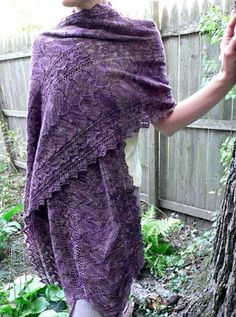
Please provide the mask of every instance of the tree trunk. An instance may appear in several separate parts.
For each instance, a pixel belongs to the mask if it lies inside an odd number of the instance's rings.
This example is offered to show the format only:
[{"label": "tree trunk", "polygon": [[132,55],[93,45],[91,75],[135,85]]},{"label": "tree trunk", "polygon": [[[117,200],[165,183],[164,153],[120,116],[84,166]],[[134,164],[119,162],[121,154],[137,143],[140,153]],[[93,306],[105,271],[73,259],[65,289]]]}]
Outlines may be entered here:
[{"label": "tree trunk", "polygon": [[230,167],[230,171],[228,177],[225,189],[223,201],[222,201],[216,223],[216,233],[213,246],[213,253],[210,265],[208,284],[203,294],[195,293],[188,297],[181,299],[171,316],[176,317],[236,317],[236,203],[236,160],[235,156],[236,150],[236,143],[235,141],[232,155],[233,157]]}]

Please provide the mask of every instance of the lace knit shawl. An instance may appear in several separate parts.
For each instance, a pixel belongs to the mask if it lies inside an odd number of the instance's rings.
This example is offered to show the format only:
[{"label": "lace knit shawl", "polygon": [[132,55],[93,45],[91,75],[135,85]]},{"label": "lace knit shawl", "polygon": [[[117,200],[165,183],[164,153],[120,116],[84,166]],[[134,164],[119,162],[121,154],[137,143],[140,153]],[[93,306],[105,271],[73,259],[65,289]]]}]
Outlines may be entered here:
[{"label": "lace knit shawl", "polygon": [[176,104],[173,98],[166,73],[166,58],[160,34],[154,21],[150,20],[131,19],[124,16],[109,5],[96,4],[94,7],[73,13],[62,19],[54,29],[40,33],[35,39],[32,47],[31,68],[29,86],[27,122],[27,168],[24,201],[25,216],[29,215],[33,210],[38,210],[40,205],[44,205],[45,199],[51,197],[53,192],[61,190],[62,185],[69,183],[70,177],[76,177],[77,172],[86,170],[88,164],[95,162],[97,158],[106,155],[107,150],[116,148],[118,143],[123,142],[126,137],[132,136],[132,131],[137,131],[142,127],[146,127],[164,117],[173,110]]}]

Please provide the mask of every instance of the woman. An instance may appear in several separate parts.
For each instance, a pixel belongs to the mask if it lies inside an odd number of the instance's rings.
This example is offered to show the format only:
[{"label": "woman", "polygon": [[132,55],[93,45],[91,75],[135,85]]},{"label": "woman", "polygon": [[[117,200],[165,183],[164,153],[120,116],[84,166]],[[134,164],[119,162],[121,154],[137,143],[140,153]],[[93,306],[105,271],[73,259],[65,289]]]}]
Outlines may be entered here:
[{"label": "woman", "polygon": [[162,40],[154,22],[147,20],[129,19],[113,9],[110,2],[99,0],[64,0],[63,5],[75,8],[73,13],[63,19],[54,29],[41,33],[34,42],[32,54],[27,123],[27,170],[24,200],[24,215],[27,249],[37,272],[44,283],[56,283],[64,289],[71,316],[91,317],[100,316],[106,317],[129,316],[129,306],[127,302],[132,281],[138,274],[144,263],[138,192],[140,170],[131,169],[135,158],[128,154],[131,148],[135,149],[135,139],[140,127],[147,127],[151,123],[165,135],[170,136],[202,116],[218,103],[236,82],[236,37],[233,32],[236,22],[236,14],[233,13],[222,41],[222,64],[219,74],[213,78],[208,85],[178,104],[174,100],[166,73],[165,56]]}]

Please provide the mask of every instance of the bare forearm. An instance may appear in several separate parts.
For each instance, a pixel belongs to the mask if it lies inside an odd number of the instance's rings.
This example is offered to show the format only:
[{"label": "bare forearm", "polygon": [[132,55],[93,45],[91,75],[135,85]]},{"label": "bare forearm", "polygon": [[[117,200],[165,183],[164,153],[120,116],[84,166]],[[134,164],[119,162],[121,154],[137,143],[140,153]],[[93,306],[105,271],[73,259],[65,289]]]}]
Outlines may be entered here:
[{"label": "bare forearm", "polygon": [[188,125],[200,118],[214,107],[230,90],[234,85],[232,82],[227,80],[224,73],[220,72],[219,74],[212,78],[212,80],[204,87],[192,95],[178,103],[172,112],[165,118],[160,121],[154,125],[155,128],[167,136],[171,136],[172,135],[179,130],[184,128]]}]

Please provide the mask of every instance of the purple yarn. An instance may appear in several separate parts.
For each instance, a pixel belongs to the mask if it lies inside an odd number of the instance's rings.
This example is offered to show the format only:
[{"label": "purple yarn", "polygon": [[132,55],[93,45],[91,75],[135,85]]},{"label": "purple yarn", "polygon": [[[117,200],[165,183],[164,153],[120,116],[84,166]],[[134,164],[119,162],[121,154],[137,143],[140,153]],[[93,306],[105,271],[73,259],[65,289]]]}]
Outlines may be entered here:
[{"label": "purple yarn", "polygon": [[[101,264],[101,271],[105,272],[113,264],[117,262],[117,254],[124,257],[124,261],[117,269],[118,276],[122,276],[122,267],[127,266],[125,282],[117,292],[113,304],[107,305],[100,293],[101,300],[97,305],[102,313],[107,317],[116,317],[124,308],[126,296],[132,279],[144,264],[139,217],[134,219],[134,224],[124,222],[125,211],[138,214],[132,176],[128,172],[124,154],[125,138],[130,137],[142,127],[148,128],[150,123],[154,123],[171,112],[176,105],[166,73],[166,58],[160,34],[154,21],[150,20],[131,19],[122,15],[111,6],[97,4],[93,7],[76,12],[62,19],[54,29],[40,33],[33,43],[29,86],[27,124],[27,167],[24,197],[24,229],[29,256],[43,282],[62,284],[62,277],[57,274],[58,269],[53,258],[57,258],[56,250],[53,251],[50,245],[50,233],[46,229],[48,225],[46,221],[41,227],[37,224],[40,218],[47,219],[47,202],[51,203],[58,197],[69,190],[72,180],[79,182],[73,186],[83,186],[80,180],[86,175],[91,197],[81,193],[88,201],[93,200],[98,209],[96,214],[89,203],[85,214],[97,215],[106,210],[109,224],[115,219],[124,226],[125,233],[120,237],[123,247],[113,254],[112,244],[108,241],[107,248],[111,248],[111,261],[106,269],[106,263]],[[98,240],[112,229],[107,225],[104,232],[96,232]],[[68,283],[72,278],[69,272],[65,278]],[[87,177],[95,167],[93,179]],[[92,297],[92,287],[88,278],[88,287],[91,287],[90,296]],[[124,203],[122,209],[117,208],[120,202]],[[94,219],[94,223],[99,222],[99,218]],[[53,220],[56,226],[58,217]],[[81,231],[87,229],[81,225]]]}]

